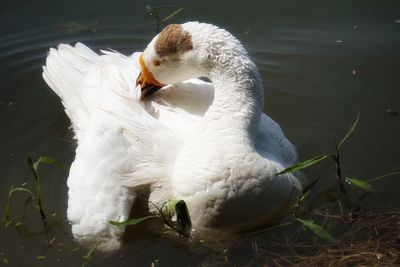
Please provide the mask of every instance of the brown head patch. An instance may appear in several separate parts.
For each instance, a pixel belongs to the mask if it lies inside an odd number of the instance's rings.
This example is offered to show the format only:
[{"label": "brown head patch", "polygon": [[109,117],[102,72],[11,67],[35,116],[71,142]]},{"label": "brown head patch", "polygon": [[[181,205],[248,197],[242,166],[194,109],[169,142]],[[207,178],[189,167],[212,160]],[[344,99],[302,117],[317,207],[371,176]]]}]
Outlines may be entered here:
[{"label": "brown head patch", "polygon": [[171,54],[180,52],[180,53],[188,51],[193,49],[193,45],[191,35],[187,32],[183,31],[183,27],[178,24],[170,24],[163,29],[160,33],[155,43],[155,50],[158,55],[162,57]]}]

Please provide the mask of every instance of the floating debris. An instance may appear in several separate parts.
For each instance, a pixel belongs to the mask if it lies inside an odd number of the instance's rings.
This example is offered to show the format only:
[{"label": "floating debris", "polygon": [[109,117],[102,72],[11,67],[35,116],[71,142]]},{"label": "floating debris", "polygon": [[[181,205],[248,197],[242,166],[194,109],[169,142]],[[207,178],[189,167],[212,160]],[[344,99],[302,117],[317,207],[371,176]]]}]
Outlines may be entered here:
[{"label": "floating debris", "polygon": [[357,72],[354,68],[352,71],[352,75],[354,76],[358,73]]},{"label": "floating debris", "polygon": [[158,266],[159,264],[159,259],[155,259],[152,263],[151,261],[151,266],[154,267]]},{"label": "floating debris", "polygon": [[48,243],[49,246],[50,244],[51,246],[52,242],[53,244],[56,239],[56,237],[53,237]]},{"label": "floating debris", "polygon": [[393,108],[390,108],[385,111],[391,116],[397,116],[398,114],[398,110]]},{"label": "floating debris", "polygon": [[163,23],[169,20],[174,17],[178,14],[184,10],[184,8],[180,8],[178,9],[170,14],[170,15],[167,16],[163,19],[160,21]]},{"label": "floating debris", "polygon": [[336,43],[343,43],[343,41],[341,40],[336,40]]},{"label": "floating debris", "polygon": [[59,29],[63,32],[66,32],[70,34],[80,33],[85,32],[96,33],[97,31],[97,29],[98,21],[91,22],[85,21],[72,21],[61,25],[61,29]]}]

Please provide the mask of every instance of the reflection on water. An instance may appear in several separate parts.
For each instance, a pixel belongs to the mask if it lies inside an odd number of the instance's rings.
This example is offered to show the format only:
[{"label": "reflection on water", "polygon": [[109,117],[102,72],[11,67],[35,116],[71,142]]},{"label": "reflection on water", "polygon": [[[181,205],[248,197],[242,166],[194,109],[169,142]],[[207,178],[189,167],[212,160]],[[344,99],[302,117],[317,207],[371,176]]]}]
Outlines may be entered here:
[{"label": "reflection on water", "polygon": [[[217,24],[229,30],[242,40],[260,69],[266,87],[266,111],[281,124],[289,138],[297,146],[302,159],[332,151],[335,140],[339,140],[358,112],[362,113],[360,123],[354,136],[343,150],[343,173],[362,178],[369,178],[400,169],[400,118],[395,111],[400,109],[399,93],[400,77],[398,73],[400,66],[400,2],[350,1],[329,2],[306,1],[276,1],[236,1],[174,1],[170,9],[163,10],[162,18],[181,7],[186,8],[174,17],[171,22],[198,20]],[[74,145],[70,143],[69,122],[63,112],[60,101],[45,84],[41,77],[41,69],[48,49],[60,43],[73,43],[80,41],[95,49],[113,49],[129,54],[145,47],[156,31],[154,18],[148,16],[147,2],[118,0],[111,3],[107,1],[70,1],[58,2],[46,0],[33,2],[23,0],[4,3],[0,15],[0,90],[0,106],[2,129],[0,133],[1,165],[0,207],[5,206],[8,189],[12,186],[33,185],[33,180],[25,162],[27,154],[35,157],[49,155],[69,165],[74,156]],[[99,256],[94,259],[95,266],[122,265],[148,265],[158,262],[162,265],[197,265],[204,263],[222,262],[226,259],[243,266],[254,258],[253,240],[263,243],[272,237],[267,235],[238,241],[230,250],[210,248],[204,244],[162,234],[157,222],[131,228],[124,248],[116,255],[105,258]],[[53,232],[54,241],[50,247],[45,248],[36,212],[29,203],[25,219],[30,228],[39,233],[25,238],[9,228],[1,230],[0,256],[11,264],[53,266],[57,264],[76,266],[82,263],[82,256],[88,251],[77,248],[66,225]],[[44,204],[49,213],[55,213],[61,219],[65,216],[67,195],[65,171],[49,166],[42,166]],[[371,203],[399,206],[398,176],[378,182],[378,193],[366,199]],[[322,177],[315,194],[323,193],[334,177],[334,168],[327,164],[308,171],[310,177]],[[16,194],[13,213],[21,215],[18,208],[24,205],[25,196]]]}]

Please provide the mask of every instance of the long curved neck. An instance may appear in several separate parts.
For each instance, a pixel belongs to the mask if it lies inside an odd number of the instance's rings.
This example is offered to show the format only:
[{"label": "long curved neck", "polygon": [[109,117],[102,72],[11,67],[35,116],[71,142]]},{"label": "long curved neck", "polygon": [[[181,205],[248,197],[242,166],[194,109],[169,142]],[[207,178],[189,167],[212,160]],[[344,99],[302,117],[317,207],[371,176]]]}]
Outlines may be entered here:
[{"label": "long curved neck", "polygon": [[248,55],[246,51],[236,39],[231,36],[225,36],[223,45],[215,45],[207,46],[214,51],[208,51],[210,67],[209,78],[213,83],[215,90],[214,101],[205,115],[210,130],[223,128],[233,130],[241,140],[247,139],[249,143],[254,144],[263,107],[263,91],[262,82],[257,68]]}]

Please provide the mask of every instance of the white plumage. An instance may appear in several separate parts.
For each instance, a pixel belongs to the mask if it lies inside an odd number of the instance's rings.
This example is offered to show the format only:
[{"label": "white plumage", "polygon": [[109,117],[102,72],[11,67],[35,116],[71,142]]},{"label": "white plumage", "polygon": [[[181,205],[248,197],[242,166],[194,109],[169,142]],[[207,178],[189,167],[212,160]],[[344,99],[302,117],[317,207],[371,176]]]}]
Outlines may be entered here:
[{"label": "white plumage", "polygon": [[[50,51],[42,74],[46,82],[60,98],[71,121],[78,145],[68,180],[69,193],[68,214],[74,236],[83,241],[103,241],[103,249],[116,249],[119,245],[124,229],[109,224],[109,220],[120,221],[127,220],[138,192],[136,188],[148,185],[151,191],[149,201],[159,205],[172,198],[182,198],[187,204],[195,232],[199,234],[211,231],[229,233],[247,230],[260,225],[279,221],[289,208],[301,187],[297,179],[291,174],[275,176],[280,170],[297,161],[295,149],[283,134],[278,124],[262,112],[263,90],[257,69],[239,42],[227,32],[209,24],[191,22],[182,25],[184,30],[191,34],[194,47],[189,59],[182,55],[180,61],[191,60],[196,56],[196,62],[188,75],[192,77],[208,76],[213,84],[197,79],[183,81],[177,78],[174,82],[174,70],[165,66],[163,74],[149,67],[157,79],[163,81],[163,75],[169,77],[173,84],[165,87],[152,96],[141,101],[140,87],[135,84],[140,71],[138,60],[140,52],[127,57],[116,52],[102,51],[103,55],[98,55],[81,43],[73,46],[62,44]],[[143,54],[146,63],[155,56],[154,46],[155,37]],[[197,68],[201,69],[201,75],[193,76]],[[209,62],[203,66],[199,60],[204,58]],[[209,68],[204,76],[204,66]]]}]

